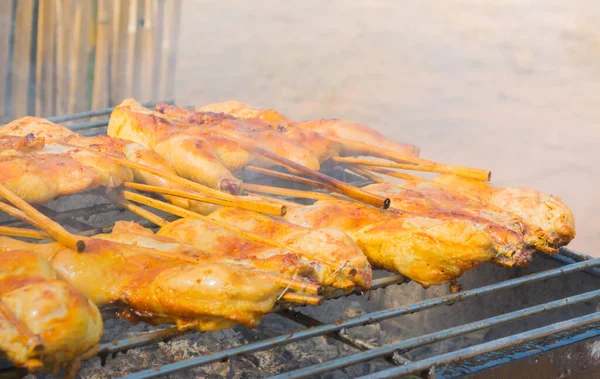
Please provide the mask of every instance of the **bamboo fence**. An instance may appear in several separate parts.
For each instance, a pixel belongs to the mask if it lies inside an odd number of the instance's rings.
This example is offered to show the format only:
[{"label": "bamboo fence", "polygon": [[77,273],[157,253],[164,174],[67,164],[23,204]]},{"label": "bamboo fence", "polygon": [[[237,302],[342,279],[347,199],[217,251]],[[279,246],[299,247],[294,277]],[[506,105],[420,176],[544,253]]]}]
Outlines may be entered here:
[{"label": "bamboo fence", "polygon": [[181,0],[1,0],[0,5],[0,121],[5,122],[26,115],[45,117],[102,108],[115,105],[127,97],[133,97],[141,101],[174,98],[174,72],[181,6]]}]

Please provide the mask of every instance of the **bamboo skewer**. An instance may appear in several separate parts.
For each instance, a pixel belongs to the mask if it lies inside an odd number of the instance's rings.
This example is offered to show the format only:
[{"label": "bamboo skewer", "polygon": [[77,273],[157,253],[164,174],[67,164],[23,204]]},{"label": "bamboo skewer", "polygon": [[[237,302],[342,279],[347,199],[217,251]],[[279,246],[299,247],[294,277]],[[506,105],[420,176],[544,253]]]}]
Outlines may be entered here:
[{"label": "bamboo skewer", "polygon": [[85,250],[85,245],[84,238],[72,234],[58,224],[37,210],[19,197],[7,188],[0,184],[0,194],[28,216],[38,225],[35,225],[44,231],[57,241],[70,248],[81,253]]},{"label": "bamboo skewer", "polygon": [[381,183],[385,182],[384,180],[376,175],[375,175],[368,171],[359,167],[353,166],[351,167],[346,168],[346,170],[359,175],[363,177],[376,183]]},{"label": "bamboo skewer", "polygon": [[[180,197],[192,200],[230,207],[237,207],[237,203],[231,201],[219,199],[213,197],[201,195],[194,193],[173,189],[154,186],[131,182],[126,182],[122,185],[126,188],[134,189],[140,191],[149,192]],[[281,211],[282,216],[286,214],[286,209],[284,206]]]},{"label": "bamboo skewer", "polygon": [[0,201],[0,211],[2,211],[11,216],[19,219],[29,224],[38,228],[40,228],[40,226],[32,219],[23,212],[18,209],[11,206],[5,203]]},{"label": "bamboo skewer", "polygon": [[384,167],[426,172],[449,173],[484,181],[488,181],[490,179],[483,179],[482,176],[468,175],[458,173],[452,166],[440,165],[420,165],[389,162],[369,160],[360,158],[344,157],[334,157],[331,159],[337,162],[355,164],[365,166]]},{"label": "bamboo skewer", "polygon": [[313,256],[309,252],[297,250],[293,248],[253,233],[247,232],[241,229],[233,227],[227,224],[174,205],[157,200],[135,193],[128,191],[123,191],[124,197],[128,200],[147,205],[163,211],[187,218],[196,219],[222,227],[232,231],[247,239],[270,246],[289,251],[323,263],[331,267],[337,268],[341,263],[319,257],[319,258]]},{"label": "bamboo skewer", "polygon": [[422,181],[426,179],[413,175],[387,169],[378,167],[357,165],[360,168],[364,170],[371,171],[398,178],[403,179],[409,181]]},{"label": "bamboo skewer", "polygon": [[266,203],[254,200],[245,199],[223,192],[211,188],[184,178],[174,174],[168,173],[158,169],[106,153],[101,153],[95,150],[65,143],[60,143],[60,145],[91,152],[97,155],[111,160],[123,166],[153,174],[164,178],[174,183],[180,184],[199,192],[215,198],[232,202],[237,207],[262,213],[280,216],[284,214],[285,208],[281,205]]},{"label": "bamboo skewer", "polygon": [[244,188],[246,191],[272,194],[295,197],[302,198],[312,199],[317,200],[338,200],[338,198],[328,194],[316,192],[299,190],[277,187],[268,186],[255,184],[251,184],[245,183]]},{"label": "bamboo skewer", "polygon": [[325,190],[335,191],[334,187],[328,184],[316,181],[295,175],[290,174],[253,166],[244,167],[245,170],[270,176],[281,179],[287,180],[289,181],[307,185],[316,188],[327,189]]},{"label": "bamboo skewer", "polygon": [[406,163],[418,166],[412,170],[425,171],[427,170],[420,170],[420,168],[427,167],[437,167],[440,171],[432,171],[435,172],[439,172],[450,173],[475,179],[485,181],[489,181],[491,178],[491,171],[466,167],[450,165],[436,162],[420,158],[409,156],[360,142],[332,136],[326,136],[329,140],[351,147],[363,150],[373,154],[375,156],[388,159],[400,163]]},{"label": "bamboo skewer", "polygon": [[36,239],[52,239],[47,233],[40,231],[30,229],[13,227],[4,226],[0,226],[0,235],[10,236],[17,237],[22,237]]},{"label": "bamboo skewer", "polygon": [[250,142],[231,136],[229,133],[222,131],[214,133],[240,145],[245,150],[261,155],[286,167],[319,180],[331,186],[335,191],[343,194],[349,197],[380,208],[387,209],[390,204],[390,200],[380,196],[369,193],[344,182],[328,176],[324,174],[301,165],[293,161],[261,148]]},{"label": "bamboo skewer", "polygon": [[151,222],[160,227],[166,226],[169,222],[157,215],[149,211],[127,201],[122,199],[117,201],[119,204],[133,213]]},{"label": "bamboo skewer", "polygon": [[294,293],[288,292],[282,295],[282,299],[289,302],[298,303],[306,305],[321,305],[325,299],[320,296],[308,296],[302,293]]}]

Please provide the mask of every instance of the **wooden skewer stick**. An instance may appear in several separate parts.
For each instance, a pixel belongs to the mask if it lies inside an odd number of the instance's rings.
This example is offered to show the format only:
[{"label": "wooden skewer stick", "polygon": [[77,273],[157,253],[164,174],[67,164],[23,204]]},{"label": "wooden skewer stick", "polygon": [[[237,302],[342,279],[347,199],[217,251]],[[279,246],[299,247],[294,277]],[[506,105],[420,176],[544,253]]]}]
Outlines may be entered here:
[{"label": "wooden skewer stick", "polygon": [[[360,158],[344,157],[334,157],[331,159],[337,162],[355,164],[365,166],[384,167],[426,172],[447,173],[473,178],[474,177],[471,175],[462,175],[447,167],[442,165],[420,165],[389,162],[369,160]],[[487,181],[490,179],[484,179],[480,176],[473,179]]]},{"label": "wooden skewer stick", "polygon": [[359,175],[365,178],[374,182],[375,183],[381,183],[386,182],[381,178],[364,169],[355,166],[351,166],[351,167],[346,168],[346,170]]},{"label": "wooden skewer stick", "polygon": [[255,196],[266,200],[270,202],[279,203],[286,206],[288,208],[292,208],[302,206],[304,205],[289,201],[278,198],[268,196],[261,194],[253,193],[252,196]]},{"label": "wooden skewer stick", "polygon": [[245,199],[223,192],[219,191],[184,178],[174,174],[168,173],[158,169],[106,153],[101,153],[95,150],[83,147],[62,143],[62,145],[91,152],[97,155],[111,160],[123,166],[153,174],[164,178],[174,183],[178,183],[196,191],[218,199],[227,200],[233,203],[237,207],[262,213],[281,216],[284,211],[281,205],[266,203],[254,200]]},{"label": "wooden skewer stick", "polygon": [[32,219],[23,212],[18,209],[11,206],[3,202],[0,202],[0,211],[2,211],[11,216],[19,219],[29,224],[38,228],[40,228],[38,224]]},{"label": "wooden skewer stick", "polygon": [[38,225],[35,225],[44,231],[57,241],[69,248],[82,253],[85,249],[84,237],[74,235],[69,232],[60,225],[49,218],[30,205],[7,188],[0,184],[0,194],[32,219]]},{"label": "wooden skewer stick", "polygon": [[[156,193],[174,196],[208,203],[230,207],[237,207],[237,203],[232,201],[224,200],[189,192],[173,189],[154,186],[131,182],[126,182],[122,185],[127,188],[134,189],[140,191]],[[281,209],[281,216],[285,215],[287,209],[284,205]]]},{"label": "wooden skewer stick", "polygon": [[[396,162],[410,164],[407,166],[417,166],[405,169],[431,172],[450,173],[483,181],[490,181],[492,171],[445,164],[427,160],[420,158],[407,156],[393,151],[382,149],[378,147],[363,143],[333,136],[325,136],[330,140],[351,147],[363,150],[371,153],[375,156],[392,160]],[[430,169],[435,166],[436,172]],[[427,171],[425,168],[431,168]]]},{"label": "wooden skewer stick", "polygon": [[368,171],[372,171],[386,175],[402,179],[409,181],[422,181],[427,179],[416,176],[396,171],[386,169],[378,167],[357,165],[358,167]]},{"label": "wooden skewer stick", "polygon": [[316,192],[299,190],[277,187],[268,186],[255,184],[250,184],[246,183],[243,188],[247,191],[264,193],[287,196],[319,200],[337,200],[337,198],[328,194]]},{"label": "wooden skewer stick", "polygon": [[247,232],[241,229],[233,227],[227,224],[180,207],[128,191],[123,191],[123,194],[126,199],[153,207],[157,209],[183,217],[200,220],[228,229],[245,238],[251,240],[280,249],[289,251],[316,261],[321,262],[335,269],[340,266],[340,262],[331,261],[321,257],[315,257],[309,252],[297,250],[279,243],[275,241],[253,233]]},{"label": "wooden skewer stick", "polygon": [[301,184],[304,184],[316,188],[327,189],[325,190],[335,191],[335,188],[329,184],[323,183],[292,174],[278,172],[278,171],[252,166],[243,167],[245,170],[282,179]]},{"label": "wooden skewer stick", "polygon": [[17,237],[22,237],[36,239],[50,239],[51,237],[46,233],[41,231],[23,228],[12,227],[4,226],[0,226],[0,235],[10,236]]},{"label": "wooden skewer stick", "polygon": [[240,145],[243,149],[263,156],[288,168],[304,174],[321,181],[331,186],[335,191],[343,194],[349,197],[380,208],[387,209],[390,204],[390,200],[386,198],[364,191],[349,184],[326,175],[320,172],[311,169],[286,158],[259,147],[249,141],[245,141],[235,137],[223,131],[219,131],[216,134],[232,141]]},{"label": "wooden skewer stick", "polygon": [[311,296],[300,293],[288,292],[282,295],[282,299],[288,302],[298,303],[306,305],[321,305],[325,299],[320,296]]},{"label": "wooden skewer stick", "polygon": [[117,200],[119,204],[133,213],[151,222],[160,227],[166,226],[169,222],[157,215],[147,210],[129,202],[121,199],[122,200]]}]

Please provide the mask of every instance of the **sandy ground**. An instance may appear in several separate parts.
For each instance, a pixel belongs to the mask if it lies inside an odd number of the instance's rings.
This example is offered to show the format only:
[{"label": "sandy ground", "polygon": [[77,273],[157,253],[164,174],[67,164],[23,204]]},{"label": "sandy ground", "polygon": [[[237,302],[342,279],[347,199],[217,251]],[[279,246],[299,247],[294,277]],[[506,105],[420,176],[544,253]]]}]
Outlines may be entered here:
[{"label": "sandy ground", "polygon": [[234,98],[258,106],[275,108],[296,119],[339,117],[364,122],[393,138],[422,146],[422,157],[451,163],[492,169],[494,184],[534,187],[561,196],[575,214],[579,234],[570,246],[600,257],[600,203],[595,186],[599,184],[600,128],[600,9],[593,0],[451,1],[304,1],[300,2],[256,0],[244,2],[183,0],[183,7],[176,88],[178,102],[198,105]]}]

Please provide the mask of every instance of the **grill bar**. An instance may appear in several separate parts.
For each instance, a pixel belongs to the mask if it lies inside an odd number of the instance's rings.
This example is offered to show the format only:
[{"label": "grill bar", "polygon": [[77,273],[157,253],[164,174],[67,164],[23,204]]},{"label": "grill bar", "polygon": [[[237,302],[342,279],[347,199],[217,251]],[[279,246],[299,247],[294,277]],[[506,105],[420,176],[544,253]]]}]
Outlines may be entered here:
[{"label": "grill bar", "polygon": [[[465,334],[519,320],[534,315],[559,309],[568,306],[596,299],[600,297],[600,289],[582,294],[550,302],[536,306],[501,315],[437,332],[392,344],[365,352],[344,357],[306,368],[287,373],[273,377],[279,379],[290,378],[302,378],[323,373],[380,357],[391,354],[395,351],[405,352],[422,346]],[[514,345],[522,341],[514,340]]]},{"label": "grill bar", "polygon": [[225,350],[219,352],[166,365],[156,368],[141,371],[124,377],[132,379],[150,378],[172,373],[215,362],[242,354],[255,352],[335,332],[347,328],[370,324],[403,315],[430,309],[439,305],[452,304],[466,299],[500,291],[506,289],[558,277],[600,265],[600,258],[590,260],[505,281],[471,290],[419,302],[400,308],[375,312],[344,321],[340,321],[308,329]]},{"label": "grill bar", "polygon": [[[48,117],[48,120],[55,123],[72,121],[75,120],[94,117],[108,115],[116,108],[114,107],[110,107],[97,110],[94,110],[61,116]],[[148,102],[140,104],[145,107],[153,107],[160,103],[165,103],[170,105],[174,105],[174,100],[165,100],[167,101]]]},{"label": "grill bar", "polygon": [[600,322],[600,312],[596,312],[591,314],[564,321],[492,341],[472,347],[462,349],[449,353],[426,359],[400,367],[393,368],[365,376],[360,379],[372,379],[396,377],[421,371],[427,369],[432,366],[445,364],[477,356],[483,354],[532,341],[555,334],[592,324]]}]

